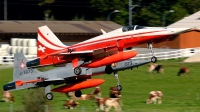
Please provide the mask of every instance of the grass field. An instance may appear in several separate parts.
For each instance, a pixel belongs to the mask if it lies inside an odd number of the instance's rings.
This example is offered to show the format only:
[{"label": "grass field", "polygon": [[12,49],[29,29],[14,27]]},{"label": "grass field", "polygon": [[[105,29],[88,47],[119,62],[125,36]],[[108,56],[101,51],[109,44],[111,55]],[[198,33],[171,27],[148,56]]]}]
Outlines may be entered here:
[{"label": "grass field", "polygon": [[[119,74],[120,81],[123,88],[122,93],[123,96],[122,99],[124,106],[122,106],[123,112],[200,112],[200,63],[182,63],[183,58],[176,60],[169,60],[159,61],[156,63],[164,65],[164,74],[152,74],[147,72],[147,65],[143,65],[138,68],[131,70],[120,71]],[[54,93],[54,99],[51,101],[49,101],[52,105],[53,112],[94,112],[96,108],[96,104],[92,101],[79,101],[80,105],[77,109],[73,110],[65,109],[62,106],[66,99],[66,95],[58,93]],[[21,96],[26,94],[28,90],[19,90],[13,92],[16,101],[14,103],[10,103],[0,102],[0,112],[10,112],[10,104],[12,104],[14,112],[23,108]],[[109,87],[112,86],[116,86],[116,81],[113,75],[108,75],[104,74],[106,75],[97,76],[93,78],[102,78],[106,80],[104,84],[101,85],[102,91],[102,97],[108,97]],[[145,102],[148,96],[148,93],[153,90],[158,90],[162,91],[164,95],[163,99],[163,103],[159,105],[151,104],[146,104]],[[0,69],[0,88],[4,84],[12,80],[12,68]],[[189,67],[190,71],[190,74],[186,76],[177,76],[177,73],[180,67],[184,67],[185,66]],[[82,90],[83,93],[89,93],[94,89],[92,88],[88,89]],[[114,109],[111,110],[114,111]]]}]

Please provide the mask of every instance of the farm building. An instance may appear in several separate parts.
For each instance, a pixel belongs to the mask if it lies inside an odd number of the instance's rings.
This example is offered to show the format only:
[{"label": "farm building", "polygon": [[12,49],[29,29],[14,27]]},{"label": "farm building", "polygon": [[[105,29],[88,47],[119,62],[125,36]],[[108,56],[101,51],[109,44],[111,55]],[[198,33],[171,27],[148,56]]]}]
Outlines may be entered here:
[{"label": "farm building", "polygon": [[101,29],[105,30],[107,32],[121,27],[121,25],[115,23],[110,21],[0,21],[0,44],[11,44],[11,38],[20,38],[25,39],[23,38],[30,39],[36,39],[37,37],[37,28],[41,26],[46,25],[51,29],[60,40],[66,44],[71,44],[85,40],[99,35],[102,34]]},{"label": "farm building", "polygon": [[37,46],[36,38],[37,40],[37,28],[44,25],[47,25],[63,43],[67,45],[71,45],[94,37],[99,35],[103,33],[99,30],[102,29],[107,32],[108,32],[121,27],[121,25],[115,23],[110,21],[0,21],[0,55],[8,56],[9,55],[13,55],[14,53],[21,52],[26,55],[36,55],[37,51],[36,44]]}]

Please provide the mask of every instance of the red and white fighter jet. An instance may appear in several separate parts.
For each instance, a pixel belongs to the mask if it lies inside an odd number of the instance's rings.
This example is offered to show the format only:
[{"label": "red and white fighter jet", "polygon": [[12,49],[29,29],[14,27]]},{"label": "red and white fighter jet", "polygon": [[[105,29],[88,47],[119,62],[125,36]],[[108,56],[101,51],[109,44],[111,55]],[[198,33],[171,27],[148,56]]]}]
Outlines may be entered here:
[{"label": "red and white fighter jet", "polygon": [[[136,56],[139,52],[128,50],[130,51],[123,51],[123,49],[127,48],[141,44],[147,43],[150,50],[151,48],[152,56],[151,60],[155,63],[157,59],[154,54],[152,47],[152,43],[157,43],[169,40],[172,37],[179,34],[190,30],[190,28],[177,28],[151,27],[147,27],[135,25],[131,26],[125,26],[107,33],[102,30],[103,34],[76,44],[69,46],[63,44],[50,29],[46,26],[42,26],[38,28],[37,53],[37,59],[27,62],[26,65],[28,67],[37,67],[50,65],[54,65],[66,63],[72,63],[74,70],[75,75],[80,75],[82,71],[80,67],[94,68],[101,66],[106,66],[105,73],[110,74],[113,72],[111,64],[114,63],[129,59]],[[79,60],[83,60],[83,63],[78,63]]]}]

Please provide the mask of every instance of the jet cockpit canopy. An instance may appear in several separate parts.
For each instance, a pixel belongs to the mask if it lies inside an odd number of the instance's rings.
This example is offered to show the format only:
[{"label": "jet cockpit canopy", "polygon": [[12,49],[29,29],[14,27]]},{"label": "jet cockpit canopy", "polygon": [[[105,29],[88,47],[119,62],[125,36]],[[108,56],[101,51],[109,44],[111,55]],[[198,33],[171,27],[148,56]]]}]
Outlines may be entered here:
[{"label": "jet cockpit canopy", "polygon": [[144,29],[145,27],[146,26],[133,25],[129,26],[124,26],[122,29],[123,32],[125,32],[133,30]]}]

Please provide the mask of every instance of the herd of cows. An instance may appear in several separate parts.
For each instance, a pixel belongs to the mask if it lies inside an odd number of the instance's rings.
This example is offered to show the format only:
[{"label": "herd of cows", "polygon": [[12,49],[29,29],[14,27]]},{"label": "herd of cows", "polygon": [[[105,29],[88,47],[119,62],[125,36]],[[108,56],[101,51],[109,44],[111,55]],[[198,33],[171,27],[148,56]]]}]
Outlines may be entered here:
[{"label": "herd of cows", "polygon": [[[109,97],[107,98],[102,97],[101,93],[101,89],[100,87],[96,87],[90,94],[82,94],[80,98],[79,96],[78,99],[74,94],[74,92],[70,92],[66,93],[66,94],[68,98],[64,104],[63,105],[64,107],[69,109],[73,109],[80,105],[79,100],[93,100],[96,104],[98,108],[97,107],[96,111],[103,111],[107,112],[111,110],[111,108],[113,108],[117,111],[121,111],[122,110],[121,106],[123,106],[122,97],[122,96],[121,92],[117,90],[117,87],[110,87]],[[148,104],[161,104],[163,95],[162,91],[150,91],[149,95],[146,102]],[[148,67],[148,72],[153,73],[163,73],[164,71],[164,69],[162,65],[156,64],[149,64]],[[2,96],[2,101],[7,102],[14,102],[14,97],[10,91],[3,91]],[[180,76],[185,73],[189,74],[189,70],[187,67],[183,67],[178,71],[177,76]]]}]

